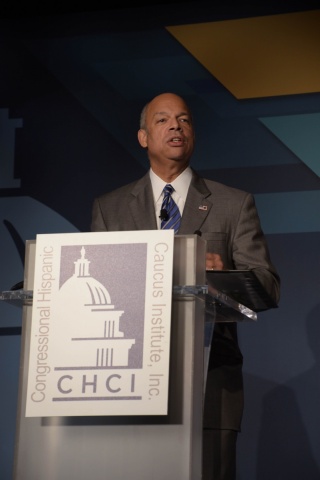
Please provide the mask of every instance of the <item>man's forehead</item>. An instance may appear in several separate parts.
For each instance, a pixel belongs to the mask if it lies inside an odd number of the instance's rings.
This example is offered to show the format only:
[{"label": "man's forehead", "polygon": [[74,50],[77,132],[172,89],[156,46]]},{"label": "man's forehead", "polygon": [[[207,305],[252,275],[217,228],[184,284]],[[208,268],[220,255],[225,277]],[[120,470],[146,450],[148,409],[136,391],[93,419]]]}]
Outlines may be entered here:
[{"label": "man's forehead", "polygon": [[185,110],[166,109],[161,109],[163,110],[156,111],[152,113],[153,116],[160,115],[170,115],[172,114],[180,116],[190,115],[190,113],[188,110],[184,109]]}]

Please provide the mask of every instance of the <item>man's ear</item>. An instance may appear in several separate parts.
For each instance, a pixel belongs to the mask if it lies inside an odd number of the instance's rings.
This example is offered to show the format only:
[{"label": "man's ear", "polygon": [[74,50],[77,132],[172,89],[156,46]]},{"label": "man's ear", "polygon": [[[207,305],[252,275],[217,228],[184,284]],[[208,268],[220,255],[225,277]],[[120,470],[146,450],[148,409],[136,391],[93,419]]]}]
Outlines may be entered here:
[{"label": "man's ear", "polygon": [[147,148],[147,133],[145,129],[139,129],[138,132],[138,140],[140,144],[143,148]]}]

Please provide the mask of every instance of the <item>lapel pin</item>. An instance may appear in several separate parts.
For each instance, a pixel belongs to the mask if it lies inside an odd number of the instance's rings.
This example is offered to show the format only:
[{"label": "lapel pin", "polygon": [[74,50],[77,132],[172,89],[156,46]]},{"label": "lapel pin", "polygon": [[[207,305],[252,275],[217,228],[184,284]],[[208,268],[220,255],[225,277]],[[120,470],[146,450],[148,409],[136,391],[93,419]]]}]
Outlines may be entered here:
[{"label": "lapel pin", "polygon": [[200,205],[199,208],[199,210],[207,211],[207,208],[209,208],[205,205]]}]

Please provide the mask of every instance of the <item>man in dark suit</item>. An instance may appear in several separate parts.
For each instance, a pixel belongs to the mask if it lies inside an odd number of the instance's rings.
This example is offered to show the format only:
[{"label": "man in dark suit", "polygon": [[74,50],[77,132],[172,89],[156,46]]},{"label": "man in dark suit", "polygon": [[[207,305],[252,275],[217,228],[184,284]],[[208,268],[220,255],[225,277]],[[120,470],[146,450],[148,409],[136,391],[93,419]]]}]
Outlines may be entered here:
[{"label": "man in dark suit", "polygon": [[[174,190],[172,195],[182,216],[178,234],[192,234],[198,230],[207,243],[206,269],[252,269],[274,302],[279,302],[280,279],[271,261],[266,240],[262,231],[253,196],[246,192],[200,177],[190,166],[195,141],[192,116],[188,106],[181,97],[171,93],[164,93],[151,100],[142,110],[138,138],[140,145],[146,149],[150,164],[150,171],[139,180],[96,198],[93,206],[91,231],[115,231],[148,230],[160,228],[164,185],[171,184]],[[237,435],[240,430],[243,407],[242,357],[237,338],[237,323],[215,323],[208,371],[204,410],[203,479],[232,480],[236,479],[236,445]]]}]

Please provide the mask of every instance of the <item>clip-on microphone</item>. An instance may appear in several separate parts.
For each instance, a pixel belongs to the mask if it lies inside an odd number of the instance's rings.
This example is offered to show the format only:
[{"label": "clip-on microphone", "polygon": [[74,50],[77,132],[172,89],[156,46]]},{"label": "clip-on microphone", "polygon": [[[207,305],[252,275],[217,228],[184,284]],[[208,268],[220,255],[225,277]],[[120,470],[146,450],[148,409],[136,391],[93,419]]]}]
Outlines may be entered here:
[{"label": "clip-on microphone", "polygon": [[168,213],[166,209],[161,209],[160,212],[159,219],[160,217],[161,221],[165,221],[168,220]]}]

